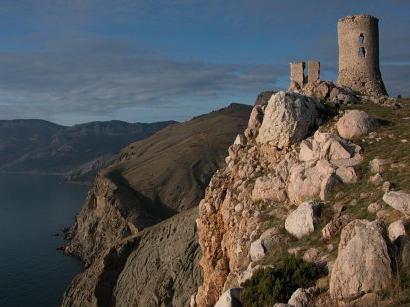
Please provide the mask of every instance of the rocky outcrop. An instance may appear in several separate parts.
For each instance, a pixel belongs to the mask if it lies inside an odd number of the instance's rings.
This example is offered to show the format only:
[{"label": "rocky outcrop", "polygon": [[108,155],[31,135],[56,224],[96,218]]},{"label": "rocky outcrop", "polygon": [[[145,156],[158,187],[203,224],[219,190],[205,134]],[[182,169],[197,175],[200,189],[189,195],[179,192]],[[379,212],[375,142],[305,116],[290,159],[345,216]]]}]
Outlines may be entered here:
[{"label": "rocky outcrop", "polygon": [[[338,161],[341,166],[347,164],[356,165],[359,148],[346,144],[346,149],[339,140],[340,150],[335,143],[331,149],[320,146],[332,137],[325,137],[319,133],[316,137],[320,145],[310,149],[313,153],[311,161],[301,161],[299,149],[294,142],[306,137],[310,130],[299,131],[289,127],[279,114],[287,114],[290,122],[301,116],[300,111],[307,109],[315,120],[306,120],[314,126],[317,120],[320,121],[321,107],[316,102],[297,94],[279,93],[272,96],[266,108],[255,105],[247,128],[244,133],[246,140],[229,148],[226,166],[215,173],[206,191],[204,199],[200,202],[199,215],[197,222],[202,253],[200,264],[204,273],[204,281],[198,291],[194,303],[199,306],[213,306],[224,291],[240,286],[244,271],[249,271],[249,265],[264,258],[267,253],[285,240],[286,235],[282,232],[272,235],[269,240],[261,234],[267,225],[266,216],[271,216],[269,223],[273,222],[284,225],[289,212],[289,205],[305,197],[319,198],[321,193],[324,199],[338,181],[335,172],[339,166],[332,161]],[[318,181],[321,186],[312,192],[307,186]],[[300,188],[306,177],[311,178],[304,189]],[[293,184],[299,173],[300,180]],[[346,151],[345,156],[340,153],[342,149]],[[268,117],[266,113],[270,107],[271,109]],[[318,180],[317,174],[324,174]]]},{"label": "rocky outcrop", "polygon": [[369,117],[369,116],[366,112],[357,110],[348,110],[339,120],[336,125],[339,135],[344,138],[350,140],[359,138],[367,134],[372,131],[376,128],[378,123],[375,119]]},{"label": "rocky outcrop", "polygon": [[96,257],[103,251],[126,237],[137,233],[139,229],[142,229],[155,223],[165,218],[166,214],[162,209],[154,206],[145,198],[131,189],[119,179],[111,179],[109,174],[100,174],[96,179],[93,187],[89,192],[86,200],[70,232],[70,242],[65,248],[65,253],[77,256],[87,265],[91,264]]},{"label": "rocky outcrop", "polygon": [[333,299],[349,299],[358,297],[365,293],[381,291],[387,289],[391,283],[393,274],[392,276],[391,260],[389,254],[387,234],[384,223],[378,220],[371,222],[364,220],[354,220],[345,227],[342,232],[338,250],[338,255],[332,270],[330,282],[330,294]]},{"label": "rocky outcrop", "polygon": [[136,235],[131,236],[107,250],[100,256],[82,273],[73,280],[64,297],[63,306],[148,306],[177,306],[184,307],[189,305],[190,297],[196,290],[201,281],[201,272],[198,265],[200,251],[197,242],[195,227],[195,221],[198,209],[194,208],[178,215],[166,221],[145,230]]},{"label": "rocky outcrop", "polygon": [[313,127],[317,124],[318,114],[316,103],[308,97],[293,93],[278,92],[271,97],[266,107],[263,121],[256,139],[258,143],[266,144],[267,143],[280,148],[286,147],[305,138]]}]

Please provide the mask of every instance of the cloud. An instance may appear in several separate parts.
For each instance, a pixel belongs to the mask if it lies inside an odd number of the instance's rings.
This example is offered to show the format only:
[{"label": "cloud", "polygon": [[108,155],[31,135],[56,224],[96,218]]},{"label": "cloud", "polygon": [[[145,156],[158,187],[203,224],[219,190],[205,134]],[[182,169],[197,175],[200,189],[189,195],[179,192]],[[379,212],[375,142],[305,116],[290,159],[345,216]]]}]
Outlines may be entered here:
[{"label": "cloud", "polygon": [[106,116],[122,108],[136,107],[153,108],[165,107],[169,105],[176,107],[188,98],[193,104],[218,99],[226,95],[237,96],[237,93],[256,93],[261,89],[274,87],[278,82],[280,76],[287,72],[287,67],[275,65],[216,64],[199,61],[180,61],[155,55],[148,55],[146,51],[139,53],[131,52],[139,49],[129,47],[127,42],[120,42],[113,40],[97,40],[84,43],[76,40],[71,46],[67,41],[63,47],[64,52],[16,53],[0,53],[0,113],[3,118],[25,116],[48,118],[56,114],[67,113],[80,113],[87,115],[97,115]]}]

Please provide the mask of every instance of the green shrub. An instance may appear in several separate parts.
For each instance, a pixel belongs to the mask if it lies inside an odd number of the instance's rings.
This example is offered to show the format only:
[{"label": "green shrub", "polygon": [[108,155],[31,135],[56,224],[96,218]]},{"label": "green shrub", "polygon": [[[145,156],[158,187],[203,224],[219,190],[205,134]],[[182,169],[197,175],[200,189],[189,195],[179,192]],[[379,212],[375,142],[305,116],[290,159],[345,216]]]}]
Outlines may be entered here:
[{"label": "green shrub", "polygon": [[314,264],[304,262],[303,260],[292,255],[287,255],[275,268],[263,268],[256,271],[251,278],[244,283],[241,293],[241,300],[244,307],[258,307],[271,306],[278,302],[287,303],[292,293],[299,288],[306,288],[312,285],[315,279],[319,277],[323,272]]}]

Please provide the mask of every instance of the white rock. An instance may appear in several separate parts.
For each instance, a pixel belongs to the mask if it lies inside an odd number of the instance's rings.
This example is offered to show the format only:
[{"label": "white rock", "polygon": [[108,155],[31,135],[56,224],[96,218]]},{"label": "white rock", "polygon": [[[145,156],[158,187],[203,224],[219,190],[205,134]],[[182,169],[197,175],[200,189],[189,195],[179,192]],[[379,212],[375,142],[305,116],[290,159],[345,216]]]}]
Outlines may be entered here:
[{"label": "white rock", "polygon": [[256,141],[263,144],[269,143],[280,148],[287,147],[305,138],[312,127],[315,126],[318,115],[316,108],[316,103],[314,100],[296,93],[288,93],[281,91],[272,96],[268,103],[265,110],[265,114]]},{"label": "white rock", "polygon": [[293,235],[299,239],[311,233],[315,230],[315,224],[320,216],[321,206],[319,203],[313,201],[302,203],[297,209],[290,213],[285,222],[285,228],[289,233]]},{"label": "white rock", "polygon": [[326,160],[320,160],[316,162],[307,162],[293,165],[290,169],[290,173],[287,188],[287,195],[292,202],[302,202],[306,200],[318,198],[325,200],[331,189],[337,182],[334,167]]},{"label": "white rock", "polygon": [[346,112],[346,114],[339,119],[336,125],[339,135],[344,138],[349,140],[359,138],[367,134],[376,128],[377,123],[374,119],[370,118],[366,112],[357,110],[351,110]]},{"label": "white rock", "polygon": [[299,288],[292,294],[288,302],[288,304],[296,307],[309,307],[313,305],[312,302],[312,298],[310,293],[309,293],[305,290],[301,288]]},{"label": "white rock", "polygon": [[262,244],[262,240],[260,239],[257,240],[251,243],[250,249],[249,253],[252,261],[258,261],[264,258],[265,254],[265,249]]},{"label": "white rock", "polygon": [[330,287],[330,294],[333,299],[343,299],[361,295],[362,293],[375,292],[387,289],[391,285],[392,277],[391,260],[388,253],[387,243],[385,242],[386,230],[384,224],[378,220],[371,222],[364,220],[355,220],[350,223],[342,230],[341,237],[338,249],[338,255],[331,272]]},{"label": "white rock", "polygon": [[250,249],[249,253],[250,253],[251,260],[256,262],[264,258],[267,252],[273,248],[280,241],[280,237],[279,232],[277,228],[271,228],[262,233],[262,234],[259,239],[251,243]]},{"label": "white rock", "polygon": [[388,229],[388,233],[390,241],[393,242],[398,238],[406,235],[406,225],[404,221],[402,220],[397,220],[389,225]]},{"label": "white rock", "polygon": [[242,146],[246,144],[246,137],[245,139],[244,135],[240,134],[238,134],[234,142],[235,145],[240,145]]},{"label": "white rock", "polygon": [[242,306],[240,300],[240,294],[241,288],[231,288],[222,294],[214,306],[215,307],[238,307]]},{"label": "white rock", "polygon": [[393,208],[405,214],[410,214],[410,194],[408,194],[402,191],[391,191],[389,192],[384,194],[383,199],[383,201]]}]

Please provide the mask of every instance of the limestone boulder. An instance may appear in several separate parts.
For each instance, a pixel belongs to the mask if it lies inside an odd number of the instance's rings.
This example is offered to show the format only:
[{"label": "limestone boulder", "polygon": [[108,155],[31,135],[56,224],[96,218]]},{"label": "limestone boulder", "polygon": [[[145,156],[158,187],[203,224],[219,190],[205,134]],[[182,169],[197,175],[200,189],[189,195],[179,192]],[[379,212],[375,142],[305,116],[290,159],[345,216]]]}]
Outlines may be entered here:
[{"label": "limestone boulder", "polygon": [[402,191],[391,191],[389,192],[384,194],[383,199],[383,201],[391,207],[405,214],[410,214],[410,194],[406,193]]},{"label": "limestone boulder", "polygon": [[296,307],[309,307],[313,306],[313,302],[312,295],[309,291],[305,290],[306,289],[299,288],[292,294],[288,302],[289,305]]},{"label": "limestone boulder", "polygon": [[346,167],[342,166],[342,167],[337,168],[336,173],[337,177],[344,183],[353,183],[357,182],[357,176],[355,171],[353,167]]},{"label": "limestone boulder", "polygon": [[311,199],[319,198],[322,200],[326,200],[331,190],[338,182],[334,167],[326,160],[322,159],[322,160],[296,164],[291,167],[287,188],[287,193],[288,197],[291,201],[296,203]]},{"label": "limestone boulder", "polygon": [[280,242],[281,238],[279,231],[277,228],[271,228],[262,233],[262,234],[259,239],[251,243],[250,249],[249,253],[252,261],[258,261],[264,258],[267,252]]},{"label": "limestone boulder", "polygon": [[388,252],[387,237],[385,225],[379,220],[371,222],[364,220],[354,220],[344,227],[342,231],[338,251],[338,255],[331,272],[330,285],[330,294],[333,299],[348,299],[360,296],[364,293],[372,293],[386,289],[391,285],[392,279],[391,259]]},{"label": "limestone boulder", "polygon": [[282,91],[272,95],[266,107],[264,116],[256,141],[262,144],[270,144],[280,148],[287,147],[305,138],[309,132],[316,124],[318,117],[316,102],[308,97],[295,93],[287,93]]},{"label": "limestone boulder", "polygon": [[240,301],[240,294],[241,288],[231,288],[222,294],[214,306],[215,307],[241,307],[242,305]]},{"label": "limestone boulder", "polygon": [[377,126],[377,121],[369,116],[366,112],[358,110],[350,110],[345,113],[338,121],[336,125],[337,130],[340,136],[346,139],[351,140],[359,138],[365,135],[374,130]]},{"label": "limestone boulder", "polygon": [[285,221],[285,228],[288,232],[294,236],[299,239],[311,233],[315,230],[316,225],[321,213],[321,204],[315,201],[311,201],[302,203],[297,209],[291,212],[288,216]]}]

